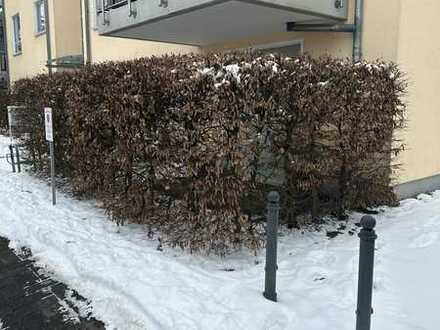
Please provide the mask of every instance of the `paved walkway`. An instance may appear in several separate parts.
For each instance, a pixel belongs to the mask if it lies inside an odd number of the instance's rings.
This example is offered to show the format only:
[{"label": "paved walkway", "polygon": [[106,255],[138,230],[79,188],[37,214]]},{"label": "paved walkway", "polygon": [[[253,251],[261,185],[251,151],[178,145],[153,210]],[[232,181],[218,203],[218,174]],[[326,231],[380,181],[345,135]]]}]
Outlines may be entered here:
[{"label": "paved walkway", "polygon": [[[104,325],[100,322],[87,316],[87,311],[79,311],[66,297],[66,292],[73,292],[64,285],[41,274],[30,259],[30,253],[26,251],[23,257],[19,257],[8,248],[8,241],[0,237],[0,319],[3,324],[3,329],[14,330],[59,330],[63,329],[76,330],[92,330],[105,329]],[[75,294],[75,299],[85,302],[84,306],[88,306],[86,300]]]}]

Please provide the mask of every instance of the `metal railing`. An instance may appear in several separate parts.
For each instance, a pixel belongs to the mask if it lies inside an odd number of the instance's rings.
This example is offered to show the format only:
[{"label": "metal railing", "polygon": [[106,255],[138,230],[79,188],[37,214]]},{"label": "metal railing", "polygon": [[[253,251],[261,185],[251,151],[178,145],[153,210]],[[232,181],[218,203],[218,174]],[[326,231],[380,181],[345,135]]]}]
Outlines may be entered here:
[{"label": "metal railing", "polygon": [[131,17],[135,17],[137,16],[137,12],[133,4],[137,0],[96,0],[96,11],[97,15],[102,15],[102,24],[106,25],[110,23],[109,19],[105,15],[111,10],[122,7],[128,5],[128,16]]},{"label": "metal railing", "polygon": [[106,12],[107,11],[121,7],[127,5],[132,8],[133,8],[132,4],[138,0],[96,0],[96,10],[99,15],[102,11],[103,6]]}]

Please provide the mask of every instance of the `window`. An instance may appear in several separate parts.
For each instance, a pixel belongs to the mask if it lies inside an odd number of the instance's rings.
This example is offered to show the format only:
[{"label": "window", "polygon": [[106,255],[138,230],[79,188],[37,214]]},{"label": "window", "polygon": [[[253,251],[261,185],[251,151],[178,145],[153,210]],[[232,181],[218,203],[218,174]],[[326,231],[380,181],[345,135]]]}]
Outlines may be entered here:
[{"label": "window", "polygon": [[44,33],[46,28],[45,13],[45,8],[44,1],[42,0],[38,0],[40,1],[35,2],[35,9],[36,29],[36,34],[40,34]]},{"label": "window", "polygon": [[5,54],[1,54],[0,57],[0,72],[6,72],[7,70],[7,61],[6,56]]},{"label": "window", "polygon": [[13,46],[14,54],[16,55],[21,54],[22,50],[22,40],[21,29],[20,16],[21,15],[17,14],[12,17],[13,27]]},{"label": "window", "polygon": [[293,57],[298,56],[303,54],[303,42],[300,40],[294,40],[296,41],[292,41],[276,43],[264,45],[255,46],[254,49],[257,49],[265,53],[271,53],[278,54],[289,57]]},{"label": "window", "polygon": [[246,48],[232,49],[228,51],[234,51],[239,50],[240,51],[256,50],[263,53],[270,54],[270,53],[288,57],[295,57],[299,56],[303,54],[303,44],[304,46],[303,40],[291,40],[293,41],[281,42],[277,42],[268,44],[264,44],[254,45]]},{"label": "window", "polygon": [[5,52],[6,43],[5,40],[5,34],[4,36],[5,31],[3,26],[4,25],[0,23],[0,51],[1,53]]}]

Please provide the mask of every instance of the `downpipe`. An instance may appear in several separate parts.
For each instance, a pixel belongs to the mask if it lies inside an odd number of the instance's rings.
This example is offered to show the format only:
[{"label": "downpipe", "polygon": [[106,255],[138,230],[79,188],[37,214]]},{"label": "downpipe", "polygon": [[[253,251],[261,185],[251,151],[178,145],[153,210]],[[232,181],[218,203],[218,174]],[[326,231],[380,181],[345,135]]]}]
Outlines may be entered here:
[{"label": "downpipe", "polygon": [[51,69],[50,64],[52,64],[52,51],[51,38],[50,21],[51,17],[49,15],[49,0],[44,0],[45,22],[45,34],[46,38],[47,58],[47,65],[49,76],[53,73],[52,67]]},{"label": "downpipe", "polygon": [[364,11],[364,0],[356,0],[355,17],[355,29],[353,39],[353,61],[358,62],[362,60],[363,56],[363,52],[362,45],[363,47],[362,36],[363,31]]},{"label": "downpipe", "polygon": [[356,0],[355,5],[355,11],[354,24],[307,24],[292,22],[286,22],[286,32],[330,32],[349,33],[353,33],[353,43],[352,54],[353,62],[357,62],[362,60],[363,54],[363,48],[362,35],[363,31],[364,11],[364,0]]}]

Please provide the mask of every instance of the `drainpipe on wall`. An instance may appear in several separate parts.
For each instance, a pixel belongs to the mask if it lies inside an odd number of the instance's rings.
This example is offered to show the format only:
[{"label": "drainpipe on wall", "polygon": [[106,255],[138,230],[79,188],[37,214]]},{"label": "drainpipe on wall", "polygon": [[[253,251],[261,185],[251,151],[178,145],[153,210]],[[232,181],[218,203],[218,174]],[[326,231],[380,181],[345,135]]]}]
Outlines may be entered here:
[{"label": "drainpipe on wall", "polygon": [[287,31],[304,32],[335,32],[354,33],[357,27],[353,24],[341,24],[337,25],[319,24],[300,24],[293,22],[287,22]]},{"label": "drainpipe on wall", "polygon": [[84,14],[83,0],[80,0],[80,18],[81,36],[81,47],[82,53],[83,63],[85,63],[85,59],[86,55],[85,56],[84,35],[84,29],[83,12]]},{"label": "drainpipe on wall", "polygon": [[51,75],[53,71],[52,68],[52,55],[51,38],[50,27],[49,6],[49,0],[44,0],[45,18],[45,25],[47,52],[47,65],[49,75]]},{"label": "drainpipe on wall", "polygon": [[6,17],[5,1],[1,0],[2,12],[1,18],[3,25],[3,37],[5,50],[6,72],[7,76],[6,80],[6,87],[9,89],[11,85],[11,81],[9,63],[8,50],[8,46]]},{"label": "drainpipe on wall", "polygon": [[364,4],[364,0],[356,0],[355,17],[355,29],[353,39],[353,61],[356,62],[360,61],[363,57],[362,58],[363,53],[362,48],[363,43],[362,42],[363,22]]},{"label": "drainpipe on wall", "polygon": [[82,35],[83,41],[83,49],[84,63],[89,64],[91,63],[92,54],[91,53],[91,48],[90,25],[90,5],[89,0],[85,0],[83,1],[85,2],[81,1],[81,24],[83,31]]},{"label": "drainpipe on wall", "polygon": [[354,24],[338,24],[334,25],[326,24],[311,24],[291,22],[287,22],[286,27],[287,32],[332,32],[349,33],[353,33],[353,48],[352,52],[353,61],[356,62],[362,60],[362,35],[363,29],[364,7],[364,0],[356,0],[355,5],[355,15]]}]

